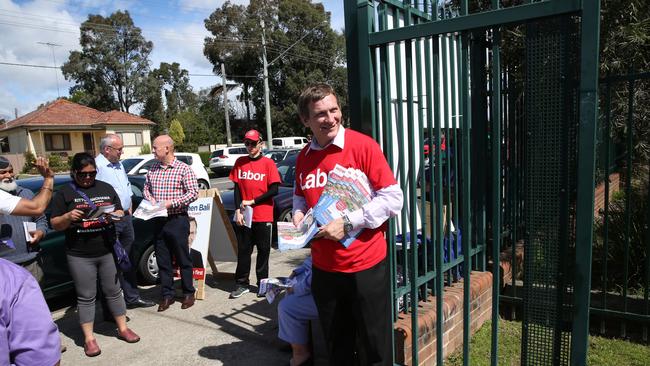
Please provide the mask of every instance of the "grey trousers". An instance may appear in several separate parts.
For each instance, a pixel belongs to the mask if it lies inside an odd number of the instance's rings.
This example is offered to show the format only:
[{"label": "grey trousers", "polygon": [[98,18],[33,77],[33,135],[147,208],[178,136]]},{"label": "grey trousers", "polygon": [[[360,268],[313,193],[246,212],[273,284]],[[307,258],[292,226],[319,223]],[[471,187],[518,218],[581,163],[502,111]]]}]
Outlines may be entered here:
[{"label": "grey trousers", "polygon": [[113,316],[123,315],[126,314],[126,308],[120,285],[118,279],[116,266],[112,254],[107,254],[103,256],[92,258],[86,258],[67,255],[68,264],[69,270],[74,282],[77,295],[78,310],[80,323],[84,323],[93,322],[95,317],[95,303],[97,291],[97,277],[99,276],[100,284],[110,310]]}]

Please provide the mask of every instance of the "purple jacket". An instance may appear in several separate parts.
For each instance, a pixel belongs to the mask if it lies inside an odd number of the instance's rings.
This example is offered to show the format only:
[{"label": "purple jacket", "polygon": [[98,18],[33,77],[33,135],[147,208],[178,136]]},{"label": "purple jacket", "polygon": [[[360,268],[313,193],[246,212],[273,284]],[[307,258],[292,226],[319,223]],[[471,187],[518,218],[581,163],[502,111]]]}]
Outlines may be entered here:
[{"label": "purple jacket", "polygon": [[18,366],[27,365],[55,365],[60,358],[60,337],[56,326],[53,321],[48,307],[41,292],[39,285],[29,272],[20,266],[0,258],[0,365],[14,364]]}]

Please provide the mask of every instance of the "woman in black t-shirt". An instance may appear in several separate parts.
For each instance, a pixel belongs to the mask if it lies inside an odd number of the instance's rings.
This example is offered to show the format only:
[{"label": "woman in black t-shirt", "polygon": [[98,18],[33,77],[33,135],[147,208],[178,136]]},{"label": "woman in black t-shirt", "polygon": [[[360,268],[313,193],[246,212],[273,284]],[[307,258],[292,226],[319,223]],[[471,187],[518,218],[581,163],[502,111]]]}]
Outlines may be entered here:
[{"label": "woman in black t-shirt", "polygon": [[130,343],[134,343],[140,340],[139,336],[126,326],[126,308],[117,275],[117,271],[112,252],[116,237],[113,221],[123,215],[120,199],[111,185],[94,179],[97,173],[95,160],[89,153],[76,153],[71,164],[71,176],[73,180],[70,184],[62,187],[55,195],[51,204],[52,209],[51,220],[52,227],[58,231],[65,231],[66,251],[69,270],[74,281],[77,297],[79,318],[85,339],[84,344],[85,354],[90,357],[96,356],[101,353],[93,332],[93,325],[95,314],[95,302],[98,276],[109,307],[118,327],[118,337]]}]

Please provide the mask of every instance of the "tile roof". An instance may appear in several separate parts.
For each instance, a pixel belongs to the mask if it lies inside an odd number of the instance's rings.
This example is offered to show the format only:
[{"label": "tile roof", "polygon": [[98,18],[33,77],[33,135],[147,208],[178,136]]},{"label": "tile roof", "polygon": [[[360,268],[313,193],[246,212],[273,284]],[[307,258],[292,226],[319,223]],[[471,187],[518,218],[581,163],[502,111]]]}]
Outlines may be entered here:
[{"label": "tile roof", "polygon": [[4,131],[20,127],[40,127],[67,126],[90,127],[111,124],[152,125],[155,123],[147,119],[131,114],[119,111],[102,112],[95,109],[80,105],[64,99],[59,99],[49,104],[27,114],[6,123],[0,130]]}]

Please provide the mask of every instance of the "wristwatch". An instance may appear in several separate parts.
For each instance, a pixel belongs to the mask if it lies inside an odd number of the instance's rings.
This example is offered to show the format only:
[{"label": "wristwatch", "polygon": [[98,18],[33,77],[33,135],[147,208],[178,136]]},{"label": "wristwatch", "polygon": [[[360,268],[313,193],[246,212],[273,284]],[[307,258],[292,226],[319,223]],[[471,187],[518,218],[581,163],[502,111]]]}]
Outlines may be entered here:
[{"label": "wristwatch", "polygon": [[344,228],[344,233],[347,234],[351,231],[353,230],[353,226],[347,215],[345,215],[343,216]]}]

